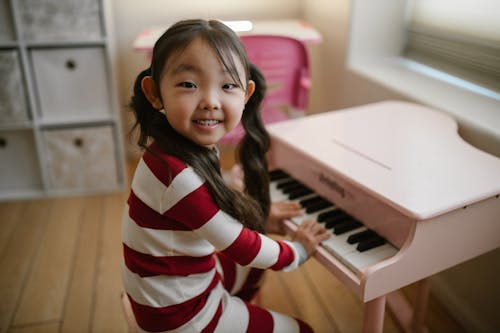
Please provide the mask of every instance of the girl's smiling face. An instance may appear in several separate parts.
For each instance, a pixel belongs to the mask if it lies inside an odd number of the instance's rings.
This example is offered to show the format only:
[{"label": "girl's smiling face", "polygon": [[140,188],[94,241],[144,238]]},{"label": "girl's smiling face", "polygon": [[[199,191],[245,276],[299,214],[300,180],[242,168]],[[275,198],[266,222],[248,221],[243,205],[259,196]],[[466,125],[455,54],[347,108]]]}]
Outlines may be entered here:
[{"label": "girl's smiling face", "polygon": [[170,57],[165,66],[157,88],[150,76],[143,79],[142,86],[146,96],[155,108],[159,109],[163,107],[167,118],[171,126],[180,134],[199,145],[211,147],[230,131],[235,128],[241,119],[245,104],[254,91],[255,87],[253,80],[247,82],[244,67],[237,58],[233,57],[238,73],[241,82],[246,83],[246,88],[235,81],[221,62],[213,49],[202,38],[196,38],[181,52]]}]

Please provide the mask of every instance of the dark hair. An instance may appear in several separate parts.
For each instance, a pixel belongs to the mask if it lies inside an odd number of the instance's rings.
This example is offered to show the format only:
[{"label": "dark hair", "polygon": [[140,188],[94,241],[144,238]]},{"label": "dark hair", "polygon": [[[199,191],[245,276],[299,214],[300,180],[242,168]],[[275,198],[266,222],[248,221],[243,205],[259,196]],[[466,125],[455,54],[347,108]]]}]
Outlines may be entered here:
[{"label": "dark hair", "polygon": [[[248,227],[263,232],[264,223],[269,212],[269,180],[265,155],[269,148],[269,136],[264,127],[260,115],[260,106],[265,94],[266,87],[264,76],[255,66],[249,64],[245,49],[238,36],[229,28],[221,22],[214,20],[184,20],[173,25],[155,43],[150,67],[139,74],[135,82],[133,95],[129,104],[136,117],[136,122],[132,130],[139,127],[138,145],[147,150],[151,138],[163,152],[180,159],[190,166],[200,175],[207,185],[215,201],[220,208]],[[154,83],[159,84],[165,64],[170,57],[183,51],[195,38],[201,38],[210,45],[234,80],[244,87],[248,86],[239,76],[233,55],[240,60],[245,70],[246,80],[252,79],[255,83],[255,91],[246,104],[242,117],[242,124],[246,133],[238,145],[237,154],[245,174],[245,194],[235,190],[227,186],[222,178],[217,154],[214,150],[198,145],[176,132],[163,114],[154,109],[142,91],[141,82],[145,76],[152,76]]]}]

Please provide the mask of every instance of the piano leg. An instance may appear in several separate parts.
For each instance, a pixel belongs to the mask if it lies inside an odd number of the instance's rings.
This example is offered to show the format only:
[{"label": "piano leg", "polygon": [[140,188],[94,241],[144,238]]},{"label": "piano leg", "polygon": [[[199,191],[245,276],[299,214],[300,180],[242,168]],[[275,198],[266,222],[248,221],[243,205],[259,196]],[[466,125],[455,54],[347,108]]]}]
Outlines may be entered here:
[{"label": "piano leg", "polygon": [[386,297],[385,295],[374,299],[365,303],[364,310],[363,328],[362,331],[364,333],[383,333],[383,328],[385,309]]},{"label": "piano leg", "polygon": [[422,333],[426,331],[424,326],[425,320],[425,316],[427,311],[427,307],[430,289],[430,279],[426,278],[418,282],[417,289],[417,297],[416,297],[412,320],[412,331],[416,333]]},{"label": "piano leg", "polygon": [[413,308],[412,306],[400,290],[395,291],[387,295],[387,304],[393,315],[395,320],[404,333],[424,333],[429,332],[425,326],[425,317],[427,310],[427,306],[430,289],[430,279],[426,278],[417,282],[417,291]]}]

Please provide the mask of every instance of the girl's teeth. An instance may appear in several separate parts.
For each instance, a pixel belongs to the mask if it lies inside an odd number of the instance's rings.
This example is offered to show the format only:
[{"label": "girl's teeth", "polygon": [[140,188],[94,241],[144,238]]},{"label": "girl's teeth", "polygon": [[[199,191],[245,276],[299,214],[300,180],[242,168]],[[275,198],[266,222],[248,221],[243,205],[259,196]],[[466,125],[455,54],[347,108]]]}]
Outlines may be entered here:
[{"label": "girl's teeth", "polygon": [[218,120],[197,120],[196,122],[201,125],[206,126],[212,126],[217,124],[218,122]]}]

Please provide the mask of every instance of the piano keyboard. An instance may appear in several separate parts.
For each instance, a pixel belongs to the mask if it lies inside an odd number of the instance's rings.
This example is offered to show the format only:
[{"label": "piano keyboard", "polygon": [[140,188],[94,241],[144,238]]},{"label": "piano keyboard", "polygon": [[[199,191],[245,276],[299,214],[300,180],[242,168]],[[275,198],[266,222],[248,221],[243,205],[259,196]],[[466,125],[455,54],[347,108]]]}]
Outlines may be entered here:
[{"label": "piano keyboard", "polygon": [[304,220],[312,218],[323,224],[331,232],[331,237],[321,244],[325,249],[357,274],[365,268],[373,265],[396,254],[398,250],[379,235],[345,212],[330,202],[314,193],[312,190],[291,177],[283,171],[278,169],[270,172],[270,193],[272,201],[289,201],[298,202],[303,208],[303,215],[289,220],[299,226]]}]

